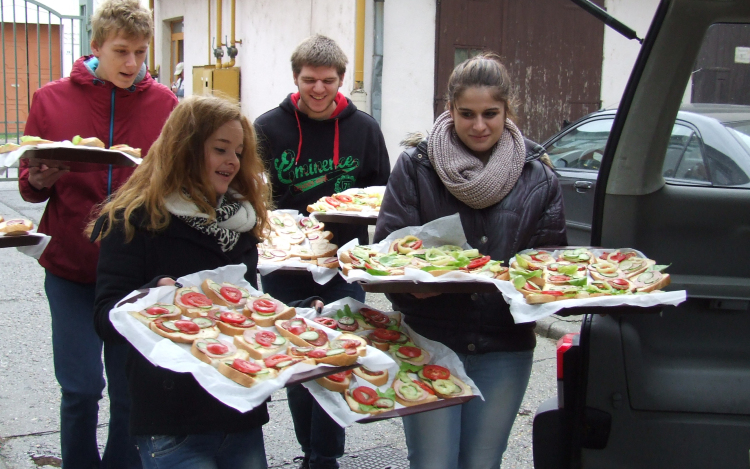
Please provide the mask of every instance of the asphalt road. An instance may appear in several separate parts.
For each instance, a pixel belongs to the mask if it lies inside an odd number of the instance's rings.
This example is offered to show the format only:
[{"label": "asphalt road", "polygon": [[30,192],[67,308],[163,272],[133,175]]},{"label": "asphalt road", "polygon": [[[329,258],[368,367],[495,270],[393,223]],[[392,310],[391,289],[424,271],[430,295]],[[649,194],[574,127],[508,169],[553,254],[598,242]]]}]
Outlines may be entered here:
[{"label": "asphalt road", "polygon": [[[52,358],[49,312],[43,287],[44,272],[35,260],[11,248],[0,250],[0,344],[4,344],[0,352],[0,468],[25,469],[59,465],[59,387],[55,379]],[[530,383],[510,437],[509,446],[504,456],[503,468],[533,468],[531,445],[532,418],[538,404],[556,394],[555,361],[555,342],[539,336]],[[400,418],[369,424],[347,427],[346,455],[341,459],[342,468],[365,468],[406,467],[406,447]],[[272,421],[263,428],[269,467],[294,467],[291,460],[300,453],[294,434],[285,394],[282,390],[275,394],[269,406]],[[38,223],[43,211],[43,204],[24,203],[18,194],[16,183],[0,181],[0,216],[24,216]],[[106,397],[101,401],[98,436],[101,450],[106,440],[108,416],[108,403]],[[376,308],[390,310],[390,304],[381,294],[368,294],[366,302]]]}]

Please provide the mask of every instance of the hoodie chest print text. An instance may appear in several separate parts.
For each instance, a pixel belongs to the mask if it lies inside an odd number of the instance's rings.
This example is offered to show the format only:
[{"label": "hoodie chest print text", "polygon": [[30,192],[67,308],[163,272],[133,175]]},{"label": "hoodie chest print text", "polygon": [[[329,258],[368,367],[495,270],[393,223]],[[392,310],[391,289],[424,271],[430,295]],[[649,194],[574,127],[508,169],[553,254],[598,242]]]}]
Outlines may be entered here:
[{"label": "hoodie chest print text", "polygon": [[279,181],[283,184],[292,186],[292,192],[304,192],[329,181],[336,181],[335,191],[340,192],[355,185],[356,177],[346,174],[359,167],[359,160],[351,156],[341,158],[338,166],[334,167],[333,158],[315,162],[310,160],[306,163],[295,164],[296,156],[294,150],[285,150],[280,157],[274,160],[274,167]]}]

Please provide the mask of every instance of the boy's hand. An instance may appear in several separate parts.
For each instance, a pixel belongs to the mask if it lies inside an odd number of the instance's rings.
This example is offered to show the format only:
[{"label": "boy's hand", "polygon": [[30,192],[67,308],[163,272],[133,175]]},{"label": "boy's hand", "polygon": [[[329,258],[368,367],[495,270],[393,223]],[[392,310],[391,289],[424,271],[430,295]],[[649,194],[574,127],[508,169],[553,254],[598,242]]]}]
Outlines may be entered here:
[{"label": "boy's hand", "polygon": [[31,186],[39,190],[46,188],[51,188],[59,178],[65,174],[69,173],[68,169],[52,168],[44,164],[39,165],[41,166],[29,166],[29,175],[28,180]]}]

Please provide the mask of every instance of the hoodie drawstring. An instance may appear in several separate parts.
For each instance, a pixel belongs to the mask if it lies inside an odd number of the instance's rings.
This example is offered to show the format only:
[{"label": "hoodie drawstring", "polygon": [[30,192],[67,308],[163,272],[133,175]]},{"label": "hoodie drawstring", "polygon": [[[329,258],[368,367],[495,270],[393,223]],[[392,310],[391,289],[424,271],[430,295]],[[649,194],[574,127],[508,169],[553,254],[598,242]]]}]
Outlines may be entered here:
[{"label": "hoodie drawstring", "polygon": [[302,141],[303,141],[302,130],[299,118],[298,111],[297,112],[296,108],[294,112],[297,123],[299,134],[299,140],[298,149],[295,161],[295,165],[298,163],[301,155]]}]

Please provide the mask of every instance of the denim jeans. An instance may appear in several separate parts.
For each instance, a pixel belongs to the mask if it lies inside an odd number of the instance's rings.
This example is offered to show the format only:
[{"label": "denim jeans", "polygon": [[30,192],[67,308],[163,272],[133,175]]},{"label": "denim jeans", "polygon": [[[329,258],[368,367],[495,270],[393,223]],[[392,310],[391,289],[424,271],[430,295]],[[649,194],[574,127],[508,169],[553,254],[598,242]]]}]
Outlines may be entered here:
[{"label": "denim jeans", "polygon": [[95,331],[93,321],[94,285],[72,282],[47,272],[45,279],[45,289],[51,310],[53,356],[56,377],[61,387],[61,450],[64,468],[140,468],[141,464],[135,446],[135,440],[129,436],[128,425],[130,404],[125,366],[129,345],[104,345],[104,359],[107,376],[110,402],[110,417],[108,438],[103,457],[99,455],[96,433],[99,404],[105,384],[101,357],[103,345]]},{"label": "denim jeans", "polygon": [[533,358],[533,351],[518,352],[498,352],[474,355],[458,354],[466,369],[467,373],[483,394],[485,401],[476,398],[464,404],[403,417],[403,422],[411,469],[496,469],[500,467],[501,459],[507,445],[507,440],[528,384]]},{"label": "denim jeans", "polygon": [[[288,403],[291,413],[297,438],[305,455],[309,460],[311,469],[337,469],[339,466],[336,459],[343,456],[345,447],[345,430],[336,423],[322,408],[303,385],[287,387]],[[365,301],[365,293],[358,284],[348,284],[341,278],[337,276],[325,285],[319,285],[310,276],[273,273],[261,278],[264,292],[285,303],[314,296],[322,297],[324,303],[330,303],[346,297],[351,297],[361,302]]]},{"label": "denim jeans", "polygon": [[257,427],[245,432],[235,433],[217,433],[184,435],[178,436],[169,435],[137,436],[137,442],[144,469],[151,469],[267,469],[267,464],[263,438],[262,427]]}]

